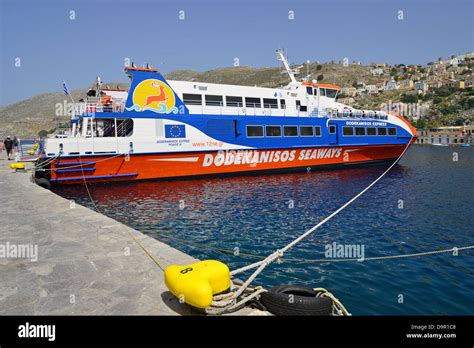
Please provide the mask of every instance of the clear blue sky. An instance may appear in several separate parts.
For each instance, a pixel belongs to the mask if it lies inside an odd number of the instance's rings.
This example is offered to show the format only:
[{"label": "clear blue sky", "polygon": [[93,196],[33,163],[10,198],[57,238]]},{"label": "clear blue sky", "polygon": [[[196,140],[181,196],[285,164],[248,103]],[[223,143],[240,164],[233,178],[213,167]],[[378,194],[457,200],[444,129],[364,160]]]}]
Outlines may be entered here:
[{"label": "clear blue sky", "polygon": [[[278,66],[274,52],[277,47],[286,47],[291,62],[342,60],[345,56],[352,60],[413,64],[430,62],[440,56],[444,57],[473,50],[473,0],[254,0],[148,0],[111,1],[107,0],[1,0],[0,104],[8,104],[40,93],[61,91],[62,79],[66,80],[70,89],[87,87],[99,73],[103,81],[127,81],[123,71],[124,59],[128,57],[138,64],[148,62],[165,73],[177,69],[205,70],[232,65],[234,57],[239,57],[241,65],[262,66]],[[76,20],[69,20],[69,10],[76,10]],[[179,10],[185,10],[185,21],[178,20]],[[287,20],[290,9],[294,11],[295,20]],[[404,20],[398,20],[398,10],[404,11]],[[21,58],[21,67],[15,67],[15,57]]]}]

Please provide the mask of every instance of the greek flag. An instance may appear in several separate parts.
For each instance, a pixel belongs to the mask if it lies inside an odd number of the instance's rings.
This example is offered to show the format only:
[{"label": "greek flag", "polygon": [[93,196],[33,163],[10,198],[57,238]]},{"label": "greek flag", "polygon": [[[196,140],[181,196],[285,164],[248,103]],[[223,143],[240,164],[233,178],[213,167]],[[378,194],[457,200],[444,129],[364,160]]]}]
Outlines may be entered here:
[{"label": "greek flag", "polygon": [[63,89],[64,95],[69,95],[69,91],[68,89],[65,81],[63,81]]}]

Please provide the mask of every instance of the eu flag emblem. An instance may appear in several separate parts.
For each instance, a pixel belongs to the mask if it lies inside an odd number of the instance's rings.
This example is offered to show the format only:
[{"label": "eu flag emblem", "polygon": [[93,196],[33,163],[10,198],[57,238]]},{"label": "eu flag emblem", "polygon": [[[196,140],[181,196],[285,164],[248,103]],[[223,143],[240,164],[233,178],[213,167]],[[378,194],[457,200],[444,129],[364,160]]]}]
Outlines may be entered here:
[{"label": "eu flag emblem", "polygon": [[165,138],[186,138],[185,125],[165,125]]}]

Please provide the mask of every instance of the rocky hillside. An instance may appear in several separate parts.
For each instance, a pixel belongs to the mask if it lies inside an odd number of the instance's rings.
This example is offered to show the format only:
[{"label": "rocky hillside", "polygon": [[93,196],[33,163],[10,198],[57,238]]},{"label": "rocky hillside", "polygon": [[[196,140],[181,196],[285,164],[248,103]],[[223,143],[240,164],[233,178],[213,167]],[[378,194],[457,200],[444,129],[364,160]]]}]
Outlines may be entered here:
[{"label": "rocky hillside", "polygon": [[[377,95],[363,94],[356,98],[354,106],[360,108],[378,108],[389,99],[393,102],[403,101],[413,103],[419,101],[430,107],[429,112],[430,116],[425,120],[430,125],[451,125],[465,122],[474,121],[472,87],[463,91],[451,89],[419,96],[412,92],[408,93],[402,90],[384,91]],[[39,131],[45,130],[49,133],[53,132],[60,122],[67,122],[69,118],[64,116],[56,115],[57,105],[69,101],[68,97],[59,92],[41,94],[26,100],[0,107],[0,137],[7,135],[16,135],[22,138],[32,138],[37,136]],[[200,72],[189,70],[180,70],[172,72],[166,75],[167,79],[243,85],[267,87],[278,87],[286,85],[289,81],[286,73],[282,68],[276,67],[259,68],[245,67],[230,67]],[[367,85],[379,85],[387,82],[390,76],[375,76],[370,72],[374,67],[351,64],[347,66],[331,63],[322,64],[316,63],[301,66],[297,79],[303,79],[309,70],[310,79],[316,79],[322,83],[334,84],[344,87],[351,87],[359,83],[363,83]],[[72,91],[73,99],[78,100],[84,96],[86,89]],[[124,83],[120,83],[120,87],[129,87]],[[114,87],[117,83],[109,83]]]}]

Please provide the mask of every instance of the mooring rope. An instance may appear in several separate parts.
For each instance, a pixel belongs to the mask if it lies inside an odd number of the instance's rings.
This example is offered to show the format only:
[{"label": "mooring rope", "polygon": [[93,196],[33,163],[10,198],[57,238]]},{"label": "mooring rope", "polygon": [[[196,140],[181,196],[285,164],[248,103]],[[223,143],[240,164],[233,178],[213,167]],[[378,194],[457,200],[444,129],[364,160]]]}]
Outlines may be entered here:
[{"label": "mooring rope", "polygon": [[[125,228],[128,234],[132,239],[142,250],[164,273],[165,269],[165,268],[141,242],[136,238],[132,232],[131,228],[124,224],[122,224]],[[95,203],[90,192],[85,176],[83,167],[81,166],[82,177],[84,184],[85,187],[90,200],[93,205],[94,209],[99,213],[103,215],[102,213]],[[79,160],[82,161],[80,154],[79,155]],[[119,155],[123,155],[125,154],[121,154]]]},{"label": "mooring rope", "polygon": [[[289,258],[283,257],[279,259],[283,262],[317,263],[349,262],[357,262],[361,263],[367,261],[372,261],[392,259],[406,258],[429,255],[443,253],[474,249],[474,245],[467,245],[469,246],[455,247],[446,249],[429,251],[420,252],[407,254],[391,255],[371,257],[364,257],[362,260],[358,258],[351,258],[329,259],[330,258],[321,259]],[[226,254],[232,254],[236,256],[260,259],[265,259],[267,256],[249,253],[240,252],[236,255],[234,250],[227,249],[211,246],[202,245],[201,243],[195,242],[172,236],[158,232],[154,233],[163,238],[173,240],[201,249],[207,249],[217,251]]]},{"label": "mooring rope", "polygon": [[[49,159],[42,163],[38,166],[35,166],[31,168],[27,169],[27,171],[36,169],[40,168],[44,171],[52,171],[58,168],[53,169],[49,168],[50,169],[44,169],[43,167],[49,164],[54,160],[58,158],[59,154],[57,156],[49,158],[52,159],[48,162]],[[94,164],[100,163],[115,158],[126,155],[128,154],[122,153],[116,155],[112,156],[99,160],[94,161]],[[86,165],[82,164],[78,164],[80,165],[66,166],[60,168],[61,170],[66,169],[81,168]],[[81,159],[80,155],[78,155],[79,159]]]},{"label": "mooring rope", "polygon": [[245,300],[236,301],[245,291],[257,276],[270,264],[279,258],[283,257],[284,253],[316,230],[334,217],[365,193],[386,175],[398,162],[403,156],[411,144],[413,137],[412,135],[410,139],[402,152],[394,162],[378,177],[370,184],[356,195],[335,211],[316,225],[282,248],[277,250],[268,256],[263,260],[251,264],[230,272],[231,276],[233,276],[251,269],[257,268],[251,276],[240,286],[236,286],[234,290],[218,298],[214,298],[208,312],[214,314],[221,314],[233,308],[239,308],[240,306]]}]

